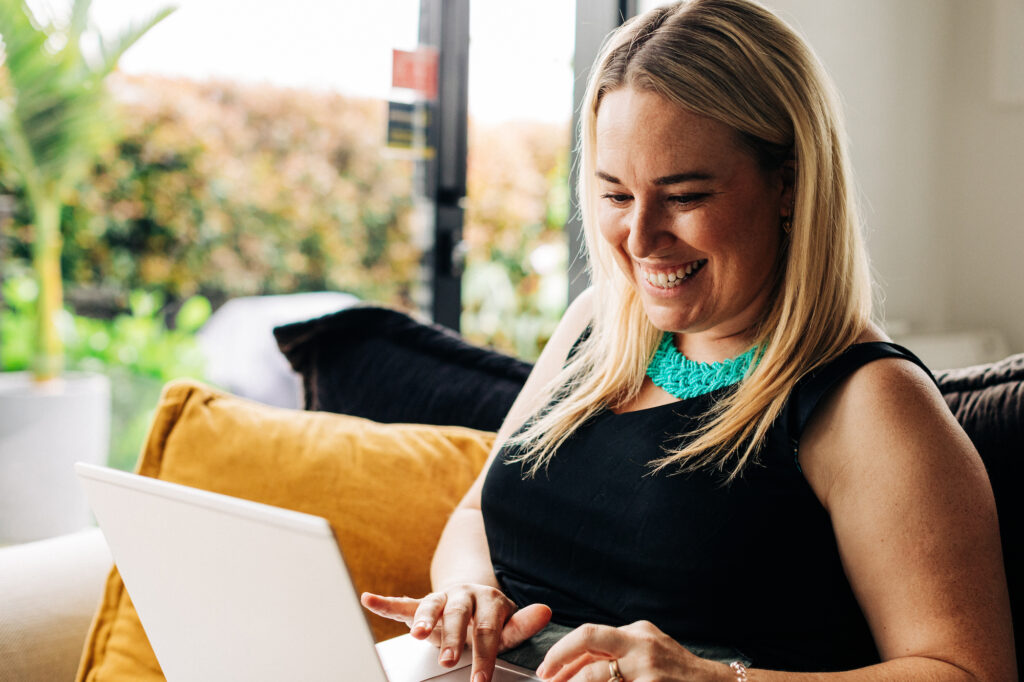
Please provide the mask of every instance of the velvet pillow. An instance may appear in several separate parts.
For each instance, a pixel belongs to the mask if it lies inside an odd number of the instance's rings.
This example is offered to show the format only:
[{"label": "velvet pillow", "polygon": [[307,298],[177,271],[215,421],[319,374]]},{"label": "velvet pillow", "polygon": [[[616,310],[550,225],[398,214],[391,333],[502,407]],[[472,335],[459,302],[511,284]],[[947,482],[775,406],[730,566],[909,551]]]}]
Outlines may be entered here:
[{"label": "velvet pillow", "polygon": [[507,355],[470,344],[453,332],[441,326],[419,321],[404,313],[385,308],[364,306],[349,308],[317,319],[278,327],[274,331],[279,348],[302,379],[306,409],[349,414],[384,422],[458,425],[496,432],[529,374],[531,365]]},{"label": "velvet pillow", "polygon": [[[177,381],[164,389],[138,468],[139,474],[326,517],[342,546],[356,589],[416,597],[429,591],[429,561],[446,519],[485,463],[494,435],[466,428],[399,424],[384,425],[356,417],[274,408],[227,395],[192,381]],[[88,637],[77,677],[78,682],[106,680],[163,680],[163,676],[115,567],[109,576],[101,604]],[[406,632],[405,625],[371,616],[371,626],[377,641]]]}]

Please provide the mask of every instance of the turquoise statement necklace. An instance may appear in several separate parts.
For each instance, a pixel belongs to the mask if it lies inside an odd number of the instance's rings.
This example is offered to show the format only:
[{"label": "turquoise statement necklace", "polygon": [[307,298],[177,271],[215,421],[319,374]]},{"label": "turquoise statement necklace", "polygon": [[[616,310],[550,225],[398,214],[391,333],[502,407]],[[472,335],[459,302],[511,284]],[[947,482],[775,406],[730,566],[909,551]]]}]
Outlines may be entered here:
[{"label": "turquoise statement necklace", "polygon": [[673,334],[666,331],[647,369],[647,374],[656,385],[675,397],[681,399],[693,398],[737,383],[744,378],[750,368],[759,358],[758,347],[754,347],[739,356],[718,362],[706,363],[693,361],[686,357],[676,349]]}]

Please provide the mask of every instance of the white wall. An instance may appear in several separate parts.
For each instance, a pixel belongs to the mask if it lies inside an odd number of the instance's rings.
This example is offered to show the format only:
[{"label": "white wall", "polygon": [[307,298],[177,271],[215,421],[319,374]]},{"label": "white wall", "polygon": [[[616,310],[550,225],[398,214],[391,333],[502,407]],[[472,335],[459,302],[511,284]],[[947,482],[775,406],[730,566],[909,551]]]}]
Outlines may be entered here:
[{"label": "white wall", "polygon": [[[1024,293],[1024,103],[998,103],[993,91],[993,43],[996,3],[1024,3],[1018,0],[767,0],[768,4],[805,35],[837,83],[845,101],[852,159],[859,179],[872,263],[885,300],[882,309],[887,324],[922,331],[994,328],[1006,335],[1012,351],[1024,352],[1024,306],[1016,302]],[[999,59],[1015,56],[1013,48],[1000,52]],[[1009,35],[1024,36],[1022,27]]]},{"label": "white wall", "polygon": [[[999,59],[1016,56],[1018,68],[1024,60],[1024,0],[1009,0],[1021,6],[1013,27],[997,24],[996,3],[1007,0],[961,0],[954,2],[953,29],[947,47],[947,85],[938,144],[943,148],[946,163],[938,191],[945,214],[944,234],[953,285],[949,292],[950,322],[961,328],[996,327],[1005,333],[1014,352],[1024,351],[1024,151],[1024,98],[1011,103],[998,101],[1003,94],[993,87]],[[1016,55],[994,51],[999,32],[1010,32],[1018,36]]]}]

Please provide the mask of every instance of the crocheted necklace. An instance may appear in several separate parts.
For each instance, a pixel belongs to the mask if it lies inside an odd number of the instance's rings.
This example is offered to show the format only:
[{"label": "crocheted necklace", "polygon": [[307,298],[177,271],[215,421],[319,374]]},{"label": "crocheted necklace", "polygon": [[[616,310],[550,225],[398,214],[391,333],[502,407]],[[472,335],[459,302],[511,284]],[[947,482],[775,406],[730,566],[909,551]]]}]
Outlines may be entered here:
[{"label": "crocheted necklace", "polygon": [[677,350],[674,341],[674,335],[670,332],[665,332],[658,348],[654,354],[647,369],[647,374],[656,385],[675,397],[681,399],[693,398],[738,383],[746,375],[750,367],[761,359],[756,346],[736,357],[718,362],[707,363],[692,361]]}]

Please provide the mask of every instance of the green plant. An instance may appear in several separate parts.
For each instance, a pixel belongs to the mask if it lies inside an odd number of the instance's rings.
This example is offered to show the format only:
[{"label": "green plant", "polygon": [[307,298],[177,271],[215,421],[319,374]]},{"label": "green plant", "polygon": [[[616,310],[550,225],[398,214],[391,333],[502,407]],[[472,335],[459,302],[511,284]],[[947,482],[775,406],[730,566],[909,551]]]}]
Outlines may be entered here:
[{"label": "green plant", "polygon": [[[140,26],[132,26],[110,43],[90,30],[88,19],[91,0],[73,0],[68,20],[62,24],[44,21],[32,12],[25,0],[0,0],[0,38],[3,42],[2,69],[0,73],[0,164],[20,181],[33,216],[32,257],[38,288],[32,369],[37,380],[53,379],[64,367],[63,343],[58,326],[63,310],[61,263],[62,239],[60,229],[62,207],[111,137],[111,109],[104,82],[124,52],[152,27],[173,11],[165,8]],[[91,52],[83,46],[90,40],[98,48]]]}]

